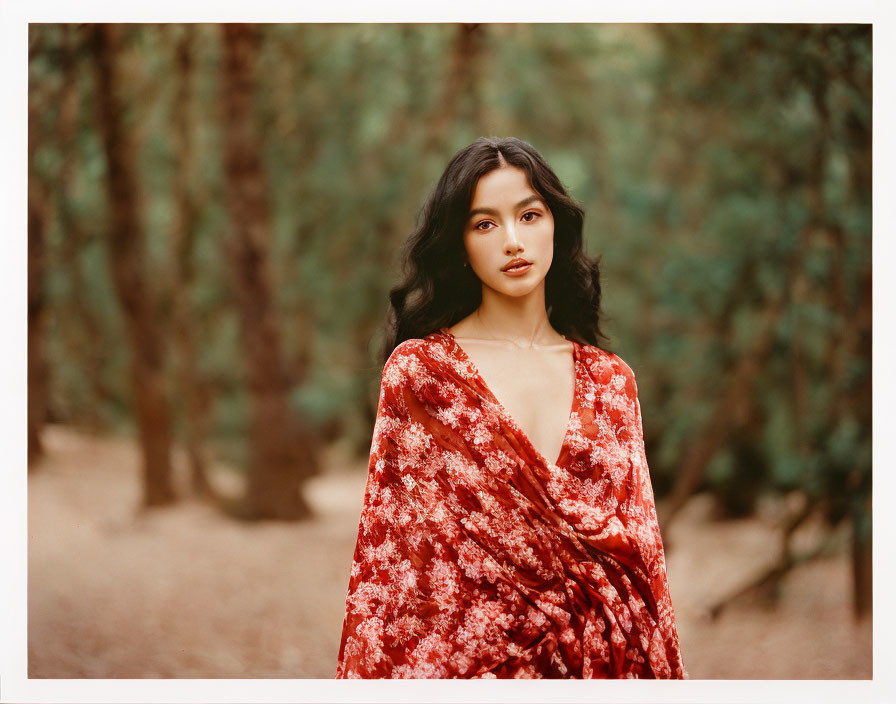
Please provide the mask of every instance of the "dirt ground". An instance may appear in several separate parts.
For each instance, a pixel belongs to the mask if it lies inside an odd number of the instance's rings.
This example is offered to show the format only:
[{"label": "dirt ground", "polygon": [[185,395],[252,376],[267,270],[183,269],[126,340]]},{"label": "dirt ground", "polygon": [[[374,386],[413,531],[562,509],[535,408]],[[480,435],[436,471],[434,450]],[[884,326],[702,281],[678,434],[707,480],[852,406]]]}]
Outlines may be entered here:
[{"label": "dirt ground", "polygon": [[[243,524],[198,501],[185,501],[172,507],[138,515],[139,481],[137,447],[126,439],[98,438],[51,426],[45,436],[49,455],[29,478],[28,516],[29,538],[28,669],[31,678],[332,678],[335,669],[349,571],[364,484],[365,463],[346,462],[338,450],[331,451],[327,464],[333,469],[310,484],[309,497],[318,517],[298,524]],[[775,609],[750,602],[733,607],[714,622],[707,617],[704,607],[765,565],[776,545],[772,525],[777,506],[766,506],[757,519],[712,523],[705,499],[696,496],[667,534],[667,565],[685,664],[692,679],[863,679],[872,677],[871,621],[853,622],[849,607],[850,579],[847,554],[841,553],[801,566],[787,578]],[[213,477],[220,490],[238,491],[236,474],[218,467]]]}]

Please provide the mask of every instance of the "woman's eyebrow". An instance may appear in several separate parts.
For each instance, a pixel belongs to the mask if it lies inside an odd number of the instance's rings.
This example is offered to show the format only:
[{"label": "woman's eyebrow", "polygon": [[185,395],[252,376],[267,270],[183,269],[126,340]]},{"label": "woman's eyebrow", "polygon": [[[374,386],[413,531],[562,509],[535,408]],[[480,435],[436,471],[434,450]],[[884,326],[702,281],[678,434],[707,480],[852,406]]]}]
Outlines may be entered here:
[{"label": "woman's eyebrow", "polygon": [[[493,209],[485,207],[486,208],[479,208],[471,210],[468,215],[468,219],[473,217],[476,215],[481,214],[498,215],[497,211]],[[531,203],[537,201],[542,202],[541,197],[537,195],[532,195],[517,203],[514,207],[514,209],[518,209],[530,204]]]}]

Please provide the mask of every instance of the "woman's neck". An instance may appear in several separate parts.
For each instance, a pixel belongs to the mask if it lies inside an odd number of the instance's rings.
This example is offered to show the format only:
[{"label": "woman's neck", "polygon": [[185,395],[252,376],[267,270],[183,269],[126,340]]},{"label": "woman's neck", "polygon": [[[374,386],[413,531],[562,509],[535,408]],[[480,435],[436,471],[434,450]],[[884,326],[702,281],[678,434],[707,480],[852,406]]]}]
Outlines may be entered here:
[{"label": "woman's neck", "polygon": [[543,285],[527,296],[516,298],[500,295],[483,286],[482,303],[466,322],[467,335],[489,339],[510,340],[519,345],[547,345],[560,343],[564,339],[553,329],[549,321],[545,306],[544,289]]}]

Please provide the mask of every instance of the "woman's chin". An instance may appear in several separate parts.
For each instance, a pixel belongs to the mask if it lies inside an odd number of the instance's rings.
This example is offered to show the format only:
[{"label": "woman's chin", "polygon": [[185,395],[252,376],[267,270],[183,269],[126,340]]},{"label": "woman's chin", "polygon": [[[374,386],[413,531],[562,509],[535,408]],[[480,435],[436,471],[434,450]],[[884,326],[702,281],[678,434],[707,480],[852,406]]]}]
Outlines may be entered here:
[{"label": "woman's chin", "polygon": [[486,291],[497,296],[517,299],[526,297],[537,292],[543,283],[544,279],[534,280],[527,277],[521,277],[515,280],[496,282],[493,285],[485,284],[483,288],[483,294],[487,296]]}]

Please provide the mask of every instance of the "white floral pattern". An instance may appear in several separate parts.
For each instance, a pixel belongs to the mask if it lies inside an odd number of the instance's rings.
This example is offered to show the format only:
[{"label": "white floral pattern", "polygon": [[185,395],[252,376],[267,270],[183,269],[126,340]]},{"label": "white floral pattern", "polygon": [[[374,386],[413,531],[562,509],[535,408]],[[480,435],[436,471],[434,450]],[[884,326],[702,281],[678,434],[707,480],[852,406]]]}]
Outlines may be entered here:
[{"label": "white floral pattern", "polygon": [[669,592],[664,556],[643,442],[640,408],[634,374],[620,357],[595,347],[574,342],[576,385],[570,421],[557,463],[548,462],[501,407],[450,332],[443,329],[424,338],[405,341],[395,349],[384,368],[357,543],[351,568],[336,678],[686,678]]}]

